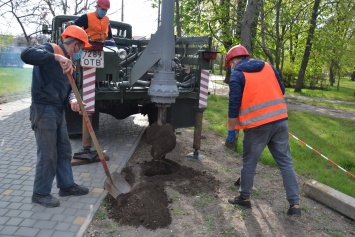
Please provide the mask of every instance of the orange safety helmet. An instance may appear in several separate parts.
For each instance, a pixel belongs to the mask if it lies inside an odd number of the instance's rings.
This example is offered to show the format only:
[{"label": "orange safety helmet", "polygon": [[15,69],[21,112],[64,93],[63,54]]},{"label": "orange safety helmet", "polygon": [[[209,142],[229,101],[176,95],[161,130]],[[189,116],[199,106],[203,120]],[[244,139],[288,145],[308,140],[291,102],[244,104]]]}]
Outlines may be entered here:
[{"label": "orange safety helmet", "polygon": [[230,66],[229,63],[232,58],[243,56],[249,57],[250,55],[245,47],[239,44],[237,45],[232,47],[228,52],[226,56],[225,68]]},{"label": "orange safety helmet", "polygon": [[75,25],[71,25],[67,27],[61,35],[64,39],[68,37],[71,37],[79,40],[83,42],[84,43],[84,47],[90,47],[91,45],[88,41],[88,36],[86,32],[80,27]]},{"label": "orange safety helmet", "polygon": [[97,0],[97,6],[101,7],[103,9],[108,10],[110,7],[110,1],[108,0]]}]

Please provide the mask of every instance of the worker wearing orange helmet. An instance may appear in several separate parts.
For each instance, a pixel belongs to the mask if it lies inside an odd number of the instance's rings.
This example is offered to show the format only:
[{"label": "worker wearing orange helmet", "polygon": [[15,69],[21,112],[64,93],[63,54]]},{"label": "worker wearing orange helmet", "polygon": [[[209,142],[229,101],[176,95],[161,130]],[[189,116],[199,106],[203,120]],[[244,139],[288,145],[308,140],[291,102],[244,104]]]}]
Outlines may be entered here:
[{"label": "worker wearing orange helmet", "polygon": [[32,103],[30,109],[30,116],[31,126],[34,131],[37,145],[37,159],[32,201],[46,207],[56,207],[60,205],[60,201],[51,195],[51,191],[54,178],[59,189],[59,196],[67,196],[71,195],[78,196],[87,194],[90,191],[86,187],[75,184],[74,181],[71,163],[72,155],[65,116],[65,110],[70,106],[72,110],[78,112],[80,108],[71,90],[71,87],[66,73],[73,73],[73,63],[72,59],[80,58],[83,47],[90,46],[86,32],[81,28],[77,26],[70,26],[62,33],[63,43],[59,45],[47,43],[38,46],[26,48],[21,54],[21,58],[24,62],[33,66],[31,94],[32,98]]},{"label": "worker wearing orange helmet", "polygon": [[294,168],[289,146],[287,107],[284,98],[285,88],[278,73],[272,65],[261,60],[251,59],[249,53],[245,47],[241,45],[236,45],[229,50],[226,56],[226,66],[231,68],[228,116],[228,134],[226,140],[226,144],[235,142],[235,130],[244,129],[243,150],[243,164],[241,170],[239,196],[229,199],[229,203],[247,207],[251,207],[250,196],[253,184],[256,167],[264,148],[268,146],[269,150],[279,167],[283,179],[283,183],[286,191],[286,196],[290,206],[287,213],[289,215],[301,215],[299,193],[299,189]]},{"label": "worker wearing orange helmet", "polygon": [[112,31],[109,23],[109,19],[106,15],[108,10],[110,7],[110,0],[96,0],[96,10],[90,13],[82,15],[74,21],[67,22],[67,25],[71,25],[73,24],[83,28],[87,33],[89,37],[90,41],[99,42],[103,42],[107,39],[113,41]]}]

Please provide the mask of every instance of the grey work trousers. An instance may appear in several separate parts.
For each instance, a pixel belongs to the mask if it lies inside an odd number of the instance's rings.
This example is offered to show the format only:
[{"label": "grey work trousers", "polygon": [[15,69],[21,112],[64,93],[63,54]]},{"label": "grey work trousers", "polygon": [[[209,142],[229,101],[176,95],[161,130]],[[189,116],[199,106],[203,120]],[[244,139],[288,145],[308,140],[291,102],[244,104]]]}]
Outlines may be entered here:
[{"label": "grey work trousers", "polygon": [[37,144],[37,160],[34,184],[34,193],[43,195],[47,195],[51,194],[52,184],[56,176],[57,186],[59,188],[66,188],[72,186],[74,182],[71,161],[71,155],[72,151],[67,129],[64,110],[50,105],[32,104],[30,108],[30,120],[34,131]]},{"label": "grey work trousers", "polygon": [[275,122],[248,129],[244,129],[243,150],[243,164],[241,170],[241,183],[239,191],[242,198],[249,199],[253,185],[255,172],[258,162],[263,151],[267,145],[281,172],[283,183],[286,193],[286,197],[290,205],[299,204],[299,189],[295,172],[293,167],[293,163],[289,145],[288,122],[287,120]]}]

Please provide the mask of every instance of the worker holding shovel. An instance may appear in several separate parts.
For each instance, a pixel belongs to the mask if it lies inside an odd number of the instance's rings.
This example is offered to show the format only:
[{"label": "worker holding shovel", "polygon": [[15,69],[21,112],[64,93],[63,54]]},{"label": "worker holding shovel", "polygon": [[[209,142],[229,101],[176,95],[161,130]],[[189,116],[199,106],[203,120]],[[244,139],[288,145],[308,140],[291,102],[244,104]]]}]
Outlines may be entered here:
[{"label": "worker holding shovel", "polygon": [[73,111],[79,112],[80,108],[74,95],[71,91],[71,87],[67,75],[74,73],[73,61],[81,57],[82,48],[90,46],[86,32],[81,28],[74,25],[66,28],[62,34],[63,44],[57,45],[48,43],[38,46],[26,48],[21,55],[21,59],[26,63],[34,66],[32,76],[32,86],[31,90],[32,102],[30,109],[30,116],[31,126],[34,131],[37,145],[37,159],[32,202],[40,204],[46,207],[56,207],[60,205],[60,201],[51,195],[52,184],[55,177],[60,196],[67,196],[71,195],[78,196],[88,194],[88,188],[74,183],[72,168],[71,163],[72,152],[67,129],[67,124],[65,118],[65,110],[70,106]]}]

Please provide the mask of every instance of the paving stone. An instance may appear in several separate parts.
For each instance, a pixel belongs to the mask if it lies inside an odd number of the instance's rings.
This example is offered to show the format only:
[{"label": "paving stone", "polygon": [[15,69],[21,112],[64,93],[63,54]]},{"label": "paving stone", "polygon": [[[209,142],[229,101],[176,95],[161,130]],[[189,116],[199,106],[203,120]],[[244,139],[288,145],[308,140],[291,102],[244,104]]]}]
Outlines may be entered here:
[{"label": "paving stone", "polygon": [[10,202],[15,203],[19,203],[22,205],[22,203],[20,203],[22,200],[26,197],[20,196],[23,192],[22,191],[16,192],[15,190],[12,194],[13,197],[10,199]]},{"label": "paving stone", "polygon": [[[13,202],[6,208],[13,209],[19,209],[19,208],[22,204],[17,202]],[[10,200],[11,202],[13,198],[11,198]]]},{"label": "paving stone", "polygon": [[56,230],[61,231],[65,231],[69,229],[67,228],[69,228],[71,224],[69,223],[59,223],[53,228]]},{"label": "paving stone", "polygon": [[64,219],[68,217],[67,216],[63,214],[54,214],[50,220],[53,221],[55,221],[59,223],[63,222]]},{"label": "paving stone", "polygon": [[32,219],[24,219],[22,223],[21,222],[21,226],[26,227],[33,227],[34,225],[37,221],[38,220]]},{"label": "paving stone", "polygon": [[25,218],[12,217],[14,218],[10,218],[6,224],[8,226],[16,226],[20,224],[24,219]]},{"label": "paving stone", "polygon": [[55,227],[58,223],[54,221],[38,221],[34,224],[34,228],[43,229],[47,229],[49,230],[55,228]]},{"label": "paving stone", "polygon": [[38,237],[48,237],[53,235],[54,231],[55,230],[40,230],[40,232],[35,236]]},{"label": "paving stone", "polygon": [[43,212],[36,212],[38,213],[34,213],[32,217],[33,218],[39,220],[49,220],[53,215],[54,214]]},{"label": "paving stone", "polygon": [[8,206],[9,205],[11,204],[8,202],[0,202],[0,210],[1,210]]},{"label": "paving stone", "polygon": [[22,211],[16,210],[12,210],[10,209],[6,214],[6,216],[11,217],[17,217],[21,212]]},{"label": "paving stone", "polygon": [[58,214],[62,214],[65,210],[65,206],[64,208],[63,205],[58,206],[60,207],[53,208],[49,208],[45,211],[48,213]]},{"label": "paving stone", "polygon": [[18,217],[25,218],[23,219],[30,218],[33,214],[33,212],[29,211],[22,211]]},{"label": "paving stone", "polygon": [[3,225],[7,223],[7,222],[10,218],[9,217],[1,216],[0,217],[0,225]]},{"label": "paving stone", "polygon": [[[28,211],[32,209],[33,208],[33,204],[24,204],[18,208],[20,209],[18,210]],[[32,212],[31,212],[32,214],[34,213]]]},{"label": "paving stone", "polygon": [[38,232],[41,230],[39,229],[27,227],[21,227],[13,234],[26,237],[36,237]]},{"label": "paving stone", "polygon": [[74,237],[75,235],[75,233],[74,232],[60,231],[55,231],[51,237],[64,237],[62,236],[69,237]]},{"label": "paving stone", "polygon": [[0,236],[5,235],[13,235],[18,229],[18,227],[16,226],[6,226],[1,230],[0,235]]}]

